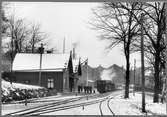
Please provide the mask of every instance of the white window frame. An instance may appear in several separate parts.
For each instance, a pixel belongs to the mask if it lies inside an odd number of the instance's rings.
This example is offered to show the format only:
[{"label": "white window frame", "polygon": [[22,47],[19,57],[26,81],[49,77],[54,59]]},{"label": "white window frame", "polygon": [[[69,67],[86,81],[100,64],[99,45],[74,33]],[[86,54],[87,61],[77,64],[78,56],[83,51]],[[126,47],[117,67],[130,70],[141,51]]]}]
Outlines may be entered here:
[{"label": "white window frame", "polygon": [[47,81],[47,87],[51,89],[55,88],[54,87],[54,79],[53,78],[49,78]]}]

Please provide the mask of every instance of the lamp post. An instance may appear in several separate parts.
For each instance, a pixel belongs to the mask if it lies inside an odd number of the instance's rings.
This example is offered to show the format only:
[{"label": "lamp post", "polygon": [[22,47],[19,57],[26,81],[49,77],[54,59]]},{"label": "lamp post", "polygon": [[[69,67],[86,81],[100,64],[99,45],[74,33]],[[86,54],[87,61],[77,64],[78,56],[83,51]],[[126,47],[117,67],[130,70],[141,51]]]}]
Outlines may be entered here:
[{"label": "lamp post", "polygon": [[39,47],[40,59],[40,63],[39,76],[39,82],[38,83],[40,87],[41,85],[41,74],[42,62],[42,55],[44,52],[44,48],[42,43],[41,42],[41,47]]}]

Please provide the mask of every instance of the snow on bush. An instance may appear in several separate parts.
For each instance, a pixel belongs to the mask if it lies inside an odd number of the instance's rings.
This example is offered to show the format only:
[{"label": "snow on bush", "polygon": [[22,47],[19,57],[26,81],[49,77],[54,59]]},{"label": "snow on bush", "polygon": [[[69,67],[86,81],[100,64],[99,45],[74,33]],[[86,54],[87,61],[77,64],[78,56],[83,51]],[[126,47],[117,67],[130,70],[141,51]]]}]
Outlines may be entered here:
[{"label": "snow on bush", "polygon": [[26,98],[33,98],[45,96],[45,95],[47,91],[47,89],[46,88],[32,85],[28,85],[19,83],[12,83],[12,84],[9,82],[2,79],[1,85],[2,93],[2,102],[7,102],[15,100],[22,100]]},{"label": "snow on bush", "polygon": [[32,85],[28,85],[19,83],[12,83],[12,84],[9,82],[2,79],[2,88],[6,88],[4,89],[9,88],[12,90],[17,89],[42,89],[43,87],[36,86]]}]

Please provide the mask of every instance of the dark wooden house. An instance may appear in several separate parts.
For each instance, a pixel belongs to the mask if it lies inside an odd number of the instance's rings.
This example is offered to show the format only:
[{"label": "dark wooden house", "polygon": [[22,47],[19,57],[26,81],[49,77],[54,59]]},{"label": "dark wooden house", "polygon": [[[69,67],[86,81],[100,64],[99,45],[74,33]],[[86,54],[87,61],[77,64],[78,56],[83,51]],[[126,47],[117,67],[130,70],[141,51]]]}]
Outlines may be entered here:
[{"label": "dark wooden house", "polygon": [[[54,89],[58,91],[58,92],[67,91],[69,90],[69,79],[68,64],[70,56],[70,54],[42,54],[42,56],[39,55],[41,54],[21,53],[17,53],[15,57],[13,62],[13,66],[12,68],[15,79],[16,82],[29,84],[34,85],[39,85],[45,87],[49,89]],[[41,59],[41,63],[40,65],[40,61]],[[41,68],[40,66],[41,64]]]}]

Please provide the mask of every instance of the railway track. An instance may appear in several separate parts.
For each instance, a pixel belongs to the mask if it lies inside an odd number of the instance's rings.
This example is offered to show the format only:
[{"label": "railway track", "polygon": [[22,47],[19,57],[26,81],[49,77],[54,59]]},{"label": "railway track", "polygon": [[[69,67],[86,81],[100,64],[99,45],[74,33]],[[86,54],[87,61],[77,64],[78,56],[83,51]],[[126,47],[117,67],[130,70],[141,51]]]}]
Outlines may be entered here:
[{"label": "railway track", "polygon": [[107,102],[107,105],[110,111],[113,115],[114,117],[115,115],[115,114],[112,110],[109,104],[110,104],[110,100],[114,98],[114,97],[110,98],[109,98]]},{"label": "railway track", "polygon": [[[38,99],[39,98],[29,99],[27,101],[27,103],[40,103],[49,102],[53,102],[60,101],[60,99],[55,99],[57,98],[60,98],[62,96],[56,96],[58,97],[54,97],[56,98],[54,99],[51,100],[47,97],[43,97],[42,100]],[[22,101],[16,101],[8,103],[3,103],[4,105],[9,104],[18,104],[25,103],[25,100],[20,100]],[[92,98],[99,97],[99,94],[95,94],[93,95],[86,95],[81,97],[81,98],[86,98],[84,97]],[[44,100],[45,98],[46,100]],[[49,100],[47,100],[48,98]],[[62,99],[61,98],[61,100],[62,100]],[[79,98],[80,98],[80,97],[79,97]]]},{"label": "railway track", "polygon": [[44,109],[48,108],[52,106],[57,106],[62,104],[71,103],[75,101],[81,100],[82,98],[81,96],[80,98],[76,98],[68,99],[60,101],[57,101],[57,100],[53,102],[45,104],[39,105],[41,106],[37,106],[30,108],[26,109],[11,113],[5,115],[20,115],[24,113],[26,114],[27,113],[32,113],[38,110],[39,109]]},{"label": "railway track", "polygon": [[101,112],[101,115],[103,115],[101,104],[105,101],[107,101],[107,105],[113,116],[114,115],[115,115],[112,111],[108,104],[113,97],[110,96],[112,95],[106,94],[104,95],[97,95],[85,96],[77,98],[67,99],[62,101],[58,101],[51,103],[43,105],[42,105],[35,107],[19,111],[7,114],[8,115],[27,115],[25,116],[32,115],[40,115],[49,113],[58,111],[65,110],[73,108],[81,107],[90,105],[99,103],[99,108]]},{"label": "railway track", "polygon": [[[100,101],[99,108],[101,116],[103,116],[105,114],[106,115],[110,115],[111,113],[114,117],[115,115],[115,114],[112,110],[109,104],[110,104],[110,100],[114,98],[116,96],[118,95],[116,95],[114,96],[105,98],[104,100]],[[102,107],[102,105],[103,105],[103,106]],[[105,107],[105,108],[104,109],[104,107]]]},{"label": "railway track", "polygon": [[[64,110],[75,108],[80,107],[86,106],[98,103],[102,100],[93,100],[95,101],[84,102],[75,104],[71,104],[57,107],[48,108],[47,110],[42,110],[44,109],[41,110],[36,111],[38,112],[32,113],[27,114],[29,115],[39,115],[53,112]],[[23,115],[25,115],[24,113]]]}]

